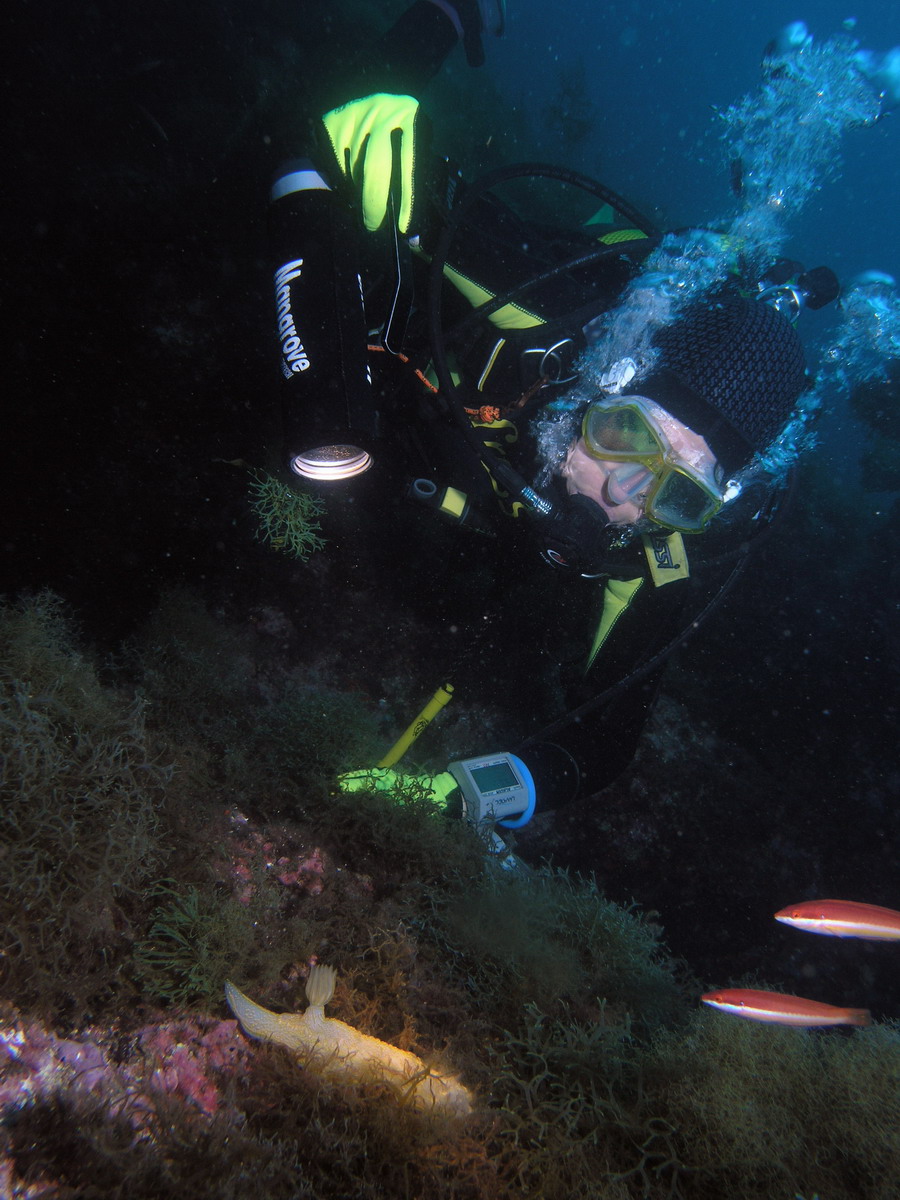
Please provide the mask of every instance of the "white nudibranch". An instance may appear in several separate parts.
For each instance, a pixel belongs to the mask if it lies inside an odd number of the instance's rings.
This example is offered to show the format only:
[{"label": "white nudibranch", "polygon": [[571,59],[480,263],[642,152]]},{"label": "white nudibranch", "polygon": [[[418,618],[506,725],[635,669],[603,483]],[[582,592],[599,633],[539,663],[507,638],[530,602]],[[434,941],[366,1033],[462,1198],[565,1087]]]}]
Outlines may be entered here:
[{"label": "white nudibranch", "polygon": [[306,986],[308,1006],[303,1013],[274,1013],[258,1005],[243,994],[230,982],[225,982],[225,995],[230,1008],[247,1035],[278,1044],[309,1056],[309,1065],[326,1076],[347,1083],[378,1082],[393,1085],[402,1100],[421,1110],[462,1117],[471,1112],[471,1094],[455,1077],[437,1073],[416,1056],[361,1032],[337,1019],[325,1017],[324,1006],[332,999],[337,973],[332,967],[313,965]]}]

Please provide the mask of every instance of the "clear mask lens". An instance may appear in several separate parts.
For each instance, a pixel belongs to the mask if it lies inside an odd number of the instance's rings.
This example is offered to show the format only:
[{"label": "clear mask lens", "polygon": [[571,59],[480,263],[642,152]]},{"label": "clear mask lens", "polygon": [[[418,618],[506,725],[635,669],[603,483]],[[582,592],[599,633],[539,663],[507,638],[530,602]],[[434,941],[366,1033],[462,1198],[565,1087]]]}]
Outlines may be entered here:
[{"label": "clear mask lens", "polygon": [[670,470],[662,480],[648,506],[648,514],[652,519],[676,529],[689,532],[702,530],[721,506],[721,501],[692,478],[675,470]]},{"label": "clear mask lens", "polygon": [[628,405],[611,406],[591,405],[588,409],[583,422],[583,434],[585,442],[590,452],[599,458],[613,458],[623,455],[638,457],[654,457],[662,454],[662,446],[658,438],[638,409]]}]

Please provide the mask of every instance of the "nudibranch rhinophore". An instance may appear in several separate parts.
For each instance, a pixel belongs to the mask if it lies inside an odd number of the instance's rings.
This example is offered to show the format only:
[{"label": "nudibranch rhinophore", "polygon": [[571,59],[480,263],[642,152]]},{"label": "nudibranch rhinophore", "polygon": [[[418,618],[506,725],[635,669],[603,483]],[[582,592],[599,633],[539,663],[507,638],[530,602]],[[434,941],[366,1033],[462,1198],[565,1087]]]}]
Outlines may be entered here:
[{"label": "nudibranch rhinophore", "polygon": [[471,1094],[457,1078],[436,1072],[416,1056],[357,1030],[338,1019],[324,1017],[324,1007],[332,998],[336,980],[335,968],[313,965],[306,986],[308,1006],[303,1013],[274,1013],[256,1004],[229,982],[225,983],[225,994],[229,1007],[247,1034],[310,1055],[310,1064],[327,1076],[345,1083],[381,1082],[393,1085],[403,1099],[419,1110],[463,1117],[472,1111]]}]

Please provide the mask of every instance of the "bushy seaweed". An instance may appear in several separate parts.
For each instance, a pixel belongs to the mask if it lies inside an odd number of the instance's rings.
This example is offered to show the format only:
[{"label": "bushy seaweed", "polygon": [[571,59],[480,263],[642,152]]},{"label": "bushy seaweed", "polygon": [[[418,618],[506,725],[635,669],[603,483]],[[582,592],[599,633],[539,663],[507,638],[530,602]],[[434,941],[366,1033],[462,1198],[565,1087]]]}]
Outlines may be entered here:
[{"label": "bushy seaweed", "polygon": [[245,638],[224,620],[209,613],[198,596],[177,588],[166,593],[132,646],[132,658],[154,721],[179,743],[199,742],[214,766],[237,791],[254,779],[265,782],[279,776],[305,781],[332,779],[338,772],[375,763],[385,748],[376,712],[360,693],[343,691],[313,679],[297,678],[282,670],[262,675]]},{"label": "bushy seaweed", "polygon": [[232,627],[209,613],[196,593],[177,588],[164,592],[157,607],[131,644],[131,657],[155,723],[184,740],[203,742],[227,758],[229,745],[244,740],[255,710],[253,690],[253,665],[243,642]]},{"label": "bushy seaweed", "polygon": [[182,893],[168,884],[160,885],[160,903],[154,912],[147,935],[135,948],[134,963],[136,975],[148,995],[169,1002],[187,1003],[202,998],[208,1002],[219,995],[232,964],[246,949],[246,923],[227,920],[233,902],[227,896],[212,900],[193,886]]},{"label": "bushy seaweed", "polygon": [[[0,614],[0,717],[3,734],[3,1000],[42,1006],[65,1031],[54,1053],[88,1053],[108,1071],[145,1053],[146,1019],[171,1050],[160,1092],[152,1064],[116,1102],[58,1067],[32,1090],[17,1087],[16,1076],[43,1053],[14,1011],[0,1022],[0,1149],[16,1167],[0,1181],[43,1186],[49,1195],[240,1197],[252,1189],[271,1200],[408,1197],[424,1200],[723,1200],[822,1196],[827,1200],[894,1200],[900,1166],[900,1027],[886,1024],[848,1034],[773,1028],[698,1011],[651,918],[604,898],[594,882],[547,869],[508,873],[488,861],[474,833],[443,815],[423,786],[410,781],[396,793],[341,793],[325,776],[345,763],[343,748],[363,755],[371,725],[365,704],[332,688],[321,719],[335,724],[332,740],[309,705],[322,704],[321,681],[254,689],[242,636],[183,598],[159,621],[145,661],[150,704],[176,763],[195,757],[194,774],[171,778],[145,730],[142,707],[101,683],[57,600],[44,595]],[[458,1072],[476,1096],[476,1114],[465,1123],[437,1127],[375,1090],[355,1090],[318,1080],[281,1048],[242,1043],[241,1070],[184,1059],[185,1004],[230,1047],[220,989],[226,973],[248,981],[254,997],[278,1011],[301,1006],[306,964],[313,955],[340,971],[330,1014]],[[281,775],[319,781],[278,792],[290,802],[278,826],[235,813],[235,795]],[[226,744],[247,769],[232,771],[227,796],[218,782]],[[85,1004],[115,1019],[71,1032]],[[317,864],[305,884],[293,868],[299,860]],[[143,1000],[141,1019],[129,1016],[135,994]]]},{"label": "bushy seaweed", "polygon": [[476,995],[487,1004],[502,1006],[497,1015],[509,1020],[526,1005],[534,1003],[546,1011],[562,1000],[589,1007],[601,1003],[620,1016],[649,1027],[672,1019],[681,1001],[674,967],[661,942],[661,930],[636,910],[626,909],[604,898],[593,882],[548,869],[516,873],[488,870],[478,881],[432,894],[433,912],[426,923],[429,935],[438,937],[447,954],[457,959]]},{"label": "bushy seaweed", "polygon": [[332,844],[347,864],[376,878],[380,890],[392,893],[410,891],[415,895],[417,904],[422,905],[425,888],[436,882],[443,889],[451,877],[467,880],[478,880],[482,873],[484,850],[483,843],[468,826],[446,817],[443,807],[435,801],[426,786],[411,776],[389,793],[378,791],[361,791],[345,793],[333,786],[324,802],[322,815],[330,833]]},{"label": "bushy seaweed", "polygon": [[251,883],[240,897],[221,888],[176,887],[173,880],[161,881],[156,890],[157,902],[146,933],[135,946],[132,971],[144,994],[168,1004],[200,1004],[215,1008],[221,998],[225,979],[234,974],[250,977],[265,985],[285,967],[308,956],[320,940],[323,932],[294,911],[284,920],[288,892],[259,861]]},{"label": "bushy seaweed", "polygon": [[101,686],[93,665],[77,646],[73,627],[59,599],[46,593],[0,610],[0,724],[4,770],[0,787],[0,915],[2,943],[0,974],[6,995],[18,1002],[52,1006],[85,1003],[89,997],[114,984],[117,960],[129,945],[134,904],[142,884],[158,870],[165,853],[158,809],[171,772],[146,734],[143,703],[121,698]]},{"label": "bushy seaweed", "polygon": [[30,1193],[58,1197],[89,1197],[95,1200],[127,1195],[132,1200],[180,1200],[184,1196],[214,1196],[219,1200],[240,1200],[251,1191],[272,1199],[296,1197],[300,1200],[316,1195],[304,1183],[296,1147],[287,1141],[275,1142],[241,1133],[228,1121],[214,1118],[200,1125],[181,1105],[175,1108],[158,1103],[158,1113],[146,1134],[137,1135],[127,1112],[112,1117],[99,1098],[61,1096],[23,1104],[6,1140],[9,1154],[15,1157],[17,1174],[40,1190]]},{"label": "bushy seaweed", "polygon": [[673,1155],[691,1168],[690,1186],[684,1189],[685,1196],[723,1194],[745,1200],[766,1196],[818,1193],[829,1200],[891,1200],[900,1174],[900,1029],[895,1022],[849,1033],[828,1033],[758,1025],[724,1018],[719,1013],[696,1013],[689,1028],[680,1035],[661,1033],[647,1050],[642,1065],[659,1110],[673,1126]]},{"label": "bushy seaweed", "polygon": [[[588,1023],[574,1019],[568,1011],[552,1019],[530,1004],[518,1033],[506,1032],[495,1057],[496,1091],[506,1120],[500,1137],[514,1145],[519,1159],[519,1179],[525,1195],[540,1195],[548,1200],[607,1200],[656,1194],[655,1188],[672,1184],[670,1127],[655,1114],[652,1099],[642,1094],[640,1066],[640,1044],[631,1033],[628,1022],[618,1022],[602,1009],[597,1020]],[[659,1195],[680,1195],[675,1189],[660,1191]]]},{"label": "bushy seaweed", "polygon": [[260,539],[274,549],[301,561],[306,561],[313,552],[324,548],[325,541],[321,534],[320,518],[324,511],[324,504],[312,495],[289,486],[266,472],[255,469],[251,474],[251,503],[258,522]]},{"label": "bushy seaweed", "polygon": [[530,1006],[519,1034],[499,1035],[481,1047],[493,1070],[492,1088],[482,1092],[480,1111],[464,1124],[437,1125],[371,1091],[342,1088],[301,1070],[283,1049],[261,1046],[226,1095],[240,1110],[204,1117],[169,1093],[136,1096],[116,1112],[87,1092],[56,1093],[22,1101],[1,1135],[21,1174],[65,1195],[240,1197],[251,1187],[271,1200],[399,1197],[422,1200],[519,1200],[752,1200],[816,1196],[834,1200],[892,1200],[896,1194],[899,1031],[890,1025],[839,1036],[740,1024],[718,1014],[699,1013],[688,1027],[645,1042],[615,1024],[546,1017]]},{"label": "bushy seaweed", "polygon": [[689,1025],[641,1039],[619,1024],[550,1019],[532,1007],[519,1034],[506,1034],[500,1051],[496,1085],[509,1124],[504,1131],[520,1153],[522,1194],[570,1200],[671,1197],[686,1200],[757,1200],[761,1197],[823,1196],[839,1200],[887,1200],[895,1194],[900,1157],[897,1123],[900,1112],[900,1031],[894,1024],[840,1035],[754,1025],[707,1012],[695,1013]]},{"label": "bushy seaweed", "polygon": [[340,772],[375,764],[384,751],[384,741],[373,707],[359,694],[316,685],[291,682],[265,714],[265,724],[258,730],[257,739],[261,750],[282,772],[307,778],[311,775],[332,779]]}]

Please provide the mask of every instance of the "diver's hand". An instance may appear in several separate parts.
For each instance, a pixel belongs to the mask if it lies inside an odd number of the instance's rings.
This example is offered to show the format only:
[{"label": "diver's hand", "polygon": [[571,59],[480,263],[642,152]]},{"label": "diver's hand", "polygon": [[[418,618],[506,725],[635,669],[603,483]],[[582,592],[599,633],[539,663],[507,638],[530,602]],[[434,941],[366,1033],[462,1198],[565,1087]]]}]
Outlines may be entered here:
[{"label": "diver's hand", "polygon": [[384,223],[392,197],[399,232],[405,236],[410,233],[418,197],[417,174],[425,157],[422,148],[427,124],[416,99],[407,95],[378,93],[345,104],[327,113],[322,120],[341,172],[361,196],[363,219],[367,230],[376,231]]}]

